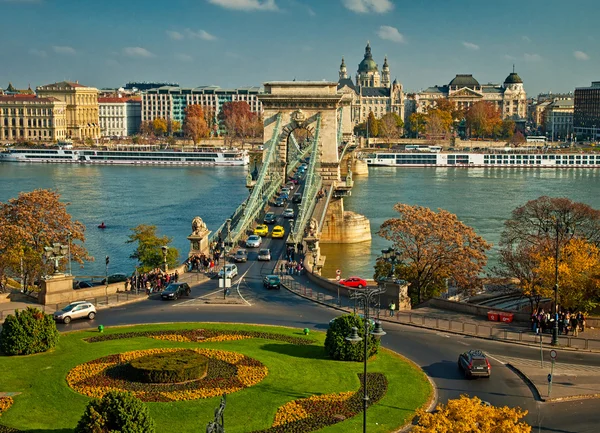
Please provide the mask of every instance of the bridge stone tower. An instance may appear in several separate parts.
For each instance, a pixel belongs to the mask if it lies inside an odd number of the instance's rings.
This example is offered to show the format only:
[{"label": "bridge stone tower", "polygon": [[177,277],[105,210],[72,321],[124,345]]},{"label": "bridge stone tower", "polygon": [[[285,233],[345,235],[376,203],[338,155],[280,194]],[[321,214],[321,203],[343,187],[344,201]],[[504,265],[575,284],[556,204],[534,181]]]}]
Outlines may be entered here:
[{"label": "bridge stone tower", "polygon": [[371,240],[369,221],[364,216],[343,210],[343,195],[349,191],[351,184],[342,179],[340,173],[341,146],[351,138],[353,130],[351,115],[352,95],[338,92],[336,82],[318,81],[274,81],[264,83],[264,93],[257,95],[263,106],[264,124],[264,139],[265,149],[270,145],[280,115],[279,135],[274,139],[278,148],[279,160],[283,162],[283,176],[286,172],[285,162],[288,151],[290,133],[298,128],[304,128],[310,131],[316,130],[320,116],[317,153],[310,158],[318,158],[318,165],[316,171],[321,177],[323,190],[329,193],[328,207],[316,206],[312,217],[319,223],[319,241],[327,243],[351,243]]}]

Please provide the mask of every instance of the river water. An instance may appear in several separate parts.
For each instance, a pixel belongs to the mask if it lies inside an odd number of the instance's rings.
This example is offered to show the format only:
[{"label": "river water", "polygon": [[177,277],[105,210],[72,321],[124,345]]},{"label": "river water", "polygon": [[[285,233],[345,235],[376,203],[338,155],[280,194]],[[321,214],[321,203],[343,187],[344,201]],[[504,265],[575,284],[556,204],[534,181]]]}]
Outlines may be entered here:
[{"label": "river water", "polygon": [[[75,275],[104,275],[104,256],[110,255],[109,273],[131,272],[136,262],[128,257],[135,248],[126,242],[132,228],[140,224],[156,225],[159,234],[173,237],[173,246],[179,249],[181,260],[187,256],[192,218],[197,215],[203,218],[210,230],[215,230],[249,194],[245,186],[246,169],[239,167],[177,167],[87,166],[64,164],[33,164],[1,163],[0,168],[0,201],[4,202],[24,191],[45,188],[57,189],[65,203],[69,201],[68,212],[86,226],[86,248],[97,261],[85,264],[84,269],[73,269]],[[356,176],[352,196],[345,199],[345,208],[367,216],[371,223],[372,241],[353,245],[320,245],[326,258],[325,275],[334,277],[336,269],[342,269],[342,276],[357,275],[371,278],[376,258],[388,244],[376,234],[381,222],[396,215],[392,206],[399,202],[444,209],[457,214],[460,220],[472,227],[489,242],[497,245],[503,224],[514,208],[542,195],[562,196],[600,208],[600,169],[444,168],[398,168],[378,167],[369,169],[369,177]],[[96,228],[103,220],[108,227],[104,231]],[[489,263],[495,263],[496,253],[492,250]]]}]

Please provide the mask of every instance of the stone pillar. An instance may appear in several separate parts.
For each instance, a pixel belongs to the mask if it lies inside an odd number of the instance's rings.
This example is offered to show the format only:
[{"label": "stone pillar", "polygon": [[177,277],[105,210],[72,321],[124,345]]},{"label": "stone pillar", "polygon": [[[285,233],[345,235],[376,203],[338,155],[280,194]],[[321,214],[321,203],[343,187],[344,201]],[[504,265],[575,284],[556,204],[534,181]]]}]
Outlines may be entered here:
[{"label": "stone pillar", "polygon": [[349,211],[344,211],[343,198],[331,200],[329,204],[321,233],[320,240],[323,243],[355,243],[368,241],[372,240],[370,226],[370,222],[365,216]]},{"label": "stone pillar", "polygon": [[72,275],[60,274],[55,274],[47,277],[41,281],[41,291],[38,299],[40,304],[44,305],[68,303],[72,302],[74,298],[73,281],[74,277]]},{"label": "stone pillar", "polygon": [[190,250],[187,257],[204,254],[207,255],[209,254],[209,236],[211,232],[207,229],[206,225],[201,218],[197,216],[192,221],[192,232],[187,238],[190,242]]},{"label": "stone pillar", "polygon": [[382,295],[382,303],[381,308],[385,310],[392,301],[396,306],[396,310],[411,310],[411,303],[408,294],[408,288],[409,284],[405,281],[398,282],[388,281],[382,283],[386,289],[385,294]]}]

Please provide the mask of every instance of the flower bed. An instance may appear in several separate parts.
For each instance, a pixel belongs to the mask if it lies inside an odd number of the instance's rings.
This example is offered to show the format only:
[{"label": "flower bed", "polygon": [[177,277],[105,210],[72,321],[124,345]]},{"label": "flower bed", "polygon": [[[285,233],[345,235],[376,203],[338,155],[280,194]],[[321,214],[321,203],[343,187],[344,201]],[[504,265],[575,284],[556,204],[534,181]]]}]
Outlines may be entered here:
[{"label": "flower bed", "polygon": [[[295,400],[280,407],[276,414],[274,422],[271,428],[252,433],[308,433],[341,422],[358,414],[363,410],[363,386],[356,393],[348,392],[316,396]],[[384,397],[387,391],[387,379],[383,373],[367,373],[367,389],[371,405],[376,403]],[[362,374],[359,375],[362,384]]]},{"label": "flower bed", "polygon": [[236,330],[189,329],[191,330],[185,330],[143,331],[107,334],[87,338],[84,340],[91,343],[140,337],[146,337],[164,340],[182,342],[213,342],[237,340],[252,338],[257,338],[288,342],[297,345],[310,345],[316,341],[310,339],[299,337],[294,337],[281,334],[254,331]]},{"label": "flower bed", "polygon": [[13,401],[12,397],[7,396],[5,397],[0,397],[0,415],[1,417],[2,413],[7,411],[12,405],[14,401]]},{"label": "flower bed", "polygon": [[206,374],[209,359],[193,350],[181,350],[173,352],[164,352],[140,357],[130,362],[127,369],[129,378],[135,381],[149,383],[177,383],[199,379]]},{"label": "flower bed", "polygon": [[266,377],[268,370],[262,363],[239,353],[219,350],[197,349],[192,350],[208,358],[208,366],[206,376],[201,379],[184,383],[154,384],[130,381],[128,377],[128,364],[135,359],[155,354],[182,351],[190,349],[151,349],[128,352],[104,357],[81,364],[70,371],[67,376],[67,382],[71,388],[80,393],[90,397],[99,398],[111,390],[122,390],[131,392],[143,401],[150,402],[160,402],[190,400],[214,397],[235,392],[258,383]]}]

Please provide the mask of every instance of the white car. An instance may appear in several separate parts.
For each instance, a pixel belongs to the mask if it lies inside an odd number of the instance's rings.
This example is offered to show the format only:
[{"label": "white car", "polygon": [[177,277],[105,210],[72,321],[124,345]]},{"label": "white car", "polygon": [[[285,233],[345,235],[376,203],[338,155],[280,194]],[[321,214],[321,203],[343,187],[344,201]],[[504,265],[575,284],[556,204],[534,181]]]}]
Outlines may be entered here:
[{"label": "white car", "polygon": [[270,249],[260,249],[258,253],[258,258],[257,256],[258,261],[270,261],[271,259],[271,254]]},{"label": "white car", "polygon": [[238,274],[238,269],[236,265],[234,264],[226,264],[224,268],[220,270],[218,275],[222,279],[224,274],[226,278],[231,279],[237,276]]},{"label": "white car", "polygon": [[74,302],[68,305],[61,310],[55,312],[53,315],[55,321],[61,321],[66,324],[70,323],[74,319],[83,318],[87,318],[91,320],[95,318],[96,314],[96,309],[94,305],[89,302],[85,301],[77,301],[79,302]]},{"label": "white car", "polygon": [[246,247],[251,248],[258,248],[260,247],[262,242],[262,238],[260,236],[256,235],[250,235],[246,241]]},{"label": "white car", "polygon": [[285,218],[290,218],[288,219],[294,218],[294,210],[291,208],[286,208],[282,215]]}]

